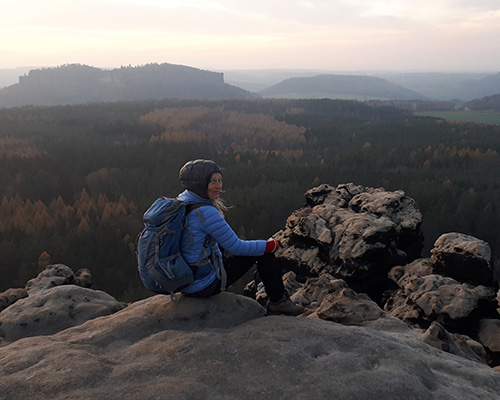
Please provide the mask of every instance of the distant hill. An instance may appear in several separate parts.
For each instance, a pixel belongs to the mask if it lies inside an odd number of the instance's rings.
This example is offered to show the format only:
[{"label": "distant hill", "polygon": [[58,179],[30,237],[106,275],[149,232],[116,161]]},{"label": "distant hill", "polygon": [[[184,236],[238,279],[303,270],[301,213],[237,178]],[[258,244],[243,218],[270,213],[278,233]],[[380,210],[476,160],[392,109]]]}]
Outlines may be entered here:
[{"label": "distant hill", "polygon": [[399,86],[416,92],[428,100],[437,100],[461,102],[500,93],[500,74],[495,74],[484,72],[429,72],[385,71],[368,70],[364,71],[334,71],[291,69],[278,69],[266,70],[224,70],[225,81],[247,90],[257,92],[270,87],[290,78],[306,78],[325,74],[366,76],[382,78]]},{"label": "distant hill", "polygon": [[482,91],[481,96],[486,97],[487,96],[495,95],[500,94],[500,73],[495,74],[487,76],[479,81],[479,86]]},{"label": "distant hill", "polygon": [[476,73],[398,73],[395,72],[391,73],[381,73],[376,75],[403,87],[417,91],[427,98],[431,99],[446,100],[456,100],[467,101],[500,93],[500,74]]},{"label": "distant hill", "polygon": [[169,64],[150,64],[138,67],[125,67],[109,70],[105,70],[89,66],[77,64],[73,64],[55,68],[39,69],[32,70],[26,75],[20,77],[18,83],[0,90],[0,107],[11,107],[29,105],[42,105],[46,106],[70,104],[79,104],[95,102],[144,100],[169,98],[188,99],[256,98],[256,95],[237,87],[226,84],[222,73],[207,71],[185,66]]},{"label": "distant hill", "polygon": [[361,75],[330,75],[320,75],[312,77],[290,78],[259,92],[263,97],[298,98],[323,98],[367,100],[374,99],[388,100],[395,99],[423,99],[423,96],[415,91],[404,88],[381,78]]},{"label": "distant hill", "polygon": [[304,77],[311,77],[319,75],[334,74],[337,72],[332,71],[312,69],[261,69],[257,70],[223,70],[226,82],[252,92],[258,92],[282,81],[286,79]]},{"label": "distant hill", "polygon": [[463,104],[463,107],[467,107],[472,111],[500,111],[500,93],[495,95],[489,96],[473,100]]}]

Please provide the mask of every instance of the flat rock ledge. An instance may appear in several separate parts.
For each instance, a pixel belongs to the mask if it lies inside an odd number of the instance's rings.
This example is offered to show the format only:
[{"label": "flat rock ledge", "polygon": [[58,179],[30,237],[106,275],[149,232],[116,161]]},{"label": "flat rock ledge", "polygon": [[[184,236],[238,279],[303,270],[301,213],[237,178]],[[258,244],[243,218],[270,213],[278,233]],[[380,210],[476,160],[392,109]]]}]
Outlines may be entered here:
[{"label": "flat rock ledge", "polygon": [[231,293],[223,293],[208,299],[195,299],[182,296],[175,302],[168,296],[158,295],[135,303],[110,315],[98,317],[55,334],[21,339],[0,348],[0,399],[111,399],[197,399],[216,400],[269,398],[274,399],[403,399],[494,399],[500,392],[500,374],[483,364],[444,352],[424,342],[419,335],[395,318],[388,316],[379,318],[369,326],[348,326],[314,317],[265,316],[263,307],[255,300]]}]

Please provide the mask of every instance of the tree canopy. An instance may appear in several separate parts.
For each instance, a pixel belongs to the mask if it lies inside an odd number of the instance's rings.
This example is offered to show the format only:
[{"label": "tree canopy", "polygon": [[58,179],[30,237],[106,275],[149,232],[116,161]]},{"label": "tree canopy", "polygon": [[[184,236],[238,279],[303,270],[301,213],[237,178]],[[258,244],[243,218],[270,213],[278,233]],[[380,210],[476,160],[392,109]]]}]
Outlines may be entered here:
[{"label": "tree canopy", "polygon": [[333,185],[347,182],[392,190],[403,190],[416,200],[425,217],[423,227],[427,252],[440,234],[453,231],[474,235],[489,242],[495,255],[500,253],[499,217],[500,127],[466,122],[456,123],[415,116],[402,109],[344,100],[268,100],[221,100],[213,101],[175,100],[105,103],[50,107],[25,107],[0,110],[0,290],[23,285],[38,272],[40,257],[75,268],[90,268],[97,286],[123,300],[132,300],[148,295],[138,278],[134,248],[135,238],[142,228],[142,214],[156,198],[162,195],[175,196],[182,190],[178,182],[178,169],[188,160],[198,158],[213,159],[224,169],[224,199],[232,206],[226,218],[240,236],[250,239],[266,238],[283,228],[287,217],[304,203],[303,192],[324,182]]}]

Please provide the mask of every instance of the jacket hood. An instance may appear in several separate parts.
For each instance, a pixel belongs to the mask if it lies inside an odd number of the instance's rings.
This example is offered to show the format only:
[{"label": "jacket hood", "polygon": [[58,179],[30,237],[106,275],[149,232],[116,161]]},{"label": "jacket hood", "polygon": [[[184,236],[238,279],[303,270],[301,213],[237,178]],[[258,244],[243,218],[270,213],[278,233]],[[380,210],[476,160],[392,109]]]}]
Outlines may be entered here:
[{"label": "jacket hood", "polygon": [[213,204],[212,200],[205,198],[202,197],[189,190],[184,190],[182,193],[178,194],[177,199],[187,203],[205,203],[208,205],[213,205]]},{"label": "jacket hood", "polygon": [[210,160],[197,159],[186,163],[180,170],[179,177],[181,185],[186,189],[195,193],[203,198],[208,199],[207,188],[212,175],[217,172],[222,174],[220,169],[214,161]]}]

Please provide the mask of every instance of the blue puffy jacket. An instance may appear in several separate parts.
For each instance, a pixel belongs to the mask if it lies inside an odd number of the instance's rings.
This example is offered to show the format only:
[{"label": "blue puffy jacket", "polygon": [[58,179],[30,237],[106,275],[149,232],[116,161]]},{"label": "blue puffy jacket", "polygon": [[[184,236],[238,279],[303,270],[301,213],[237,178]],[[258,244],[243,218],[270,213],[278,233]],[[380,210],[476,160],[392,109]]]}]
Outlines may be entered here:
[{"label": "blue puffy jacket", "polygon": [[[188,202],[206,203],[208,206],[202,206],[187,215],[187,227],[184,231],[181,243],[181,252],[186,261],[190,264],[199,264],[200,260],[205,260],[198,267],[195,281],[182,291],[186,293],[194,293],[205,288],[221,275],[223,271],[222,256],[219,246],[232,255],[251,256],[259,256],[265,254],[266,240],[241,240],[213,205],[211,199],[206,199],[186,189],[178,197],[181,201]],[[207,236],[211,239],[213,246],[206,247]],[[212,260],[217,264],[214,269],[207,261]]]}]

